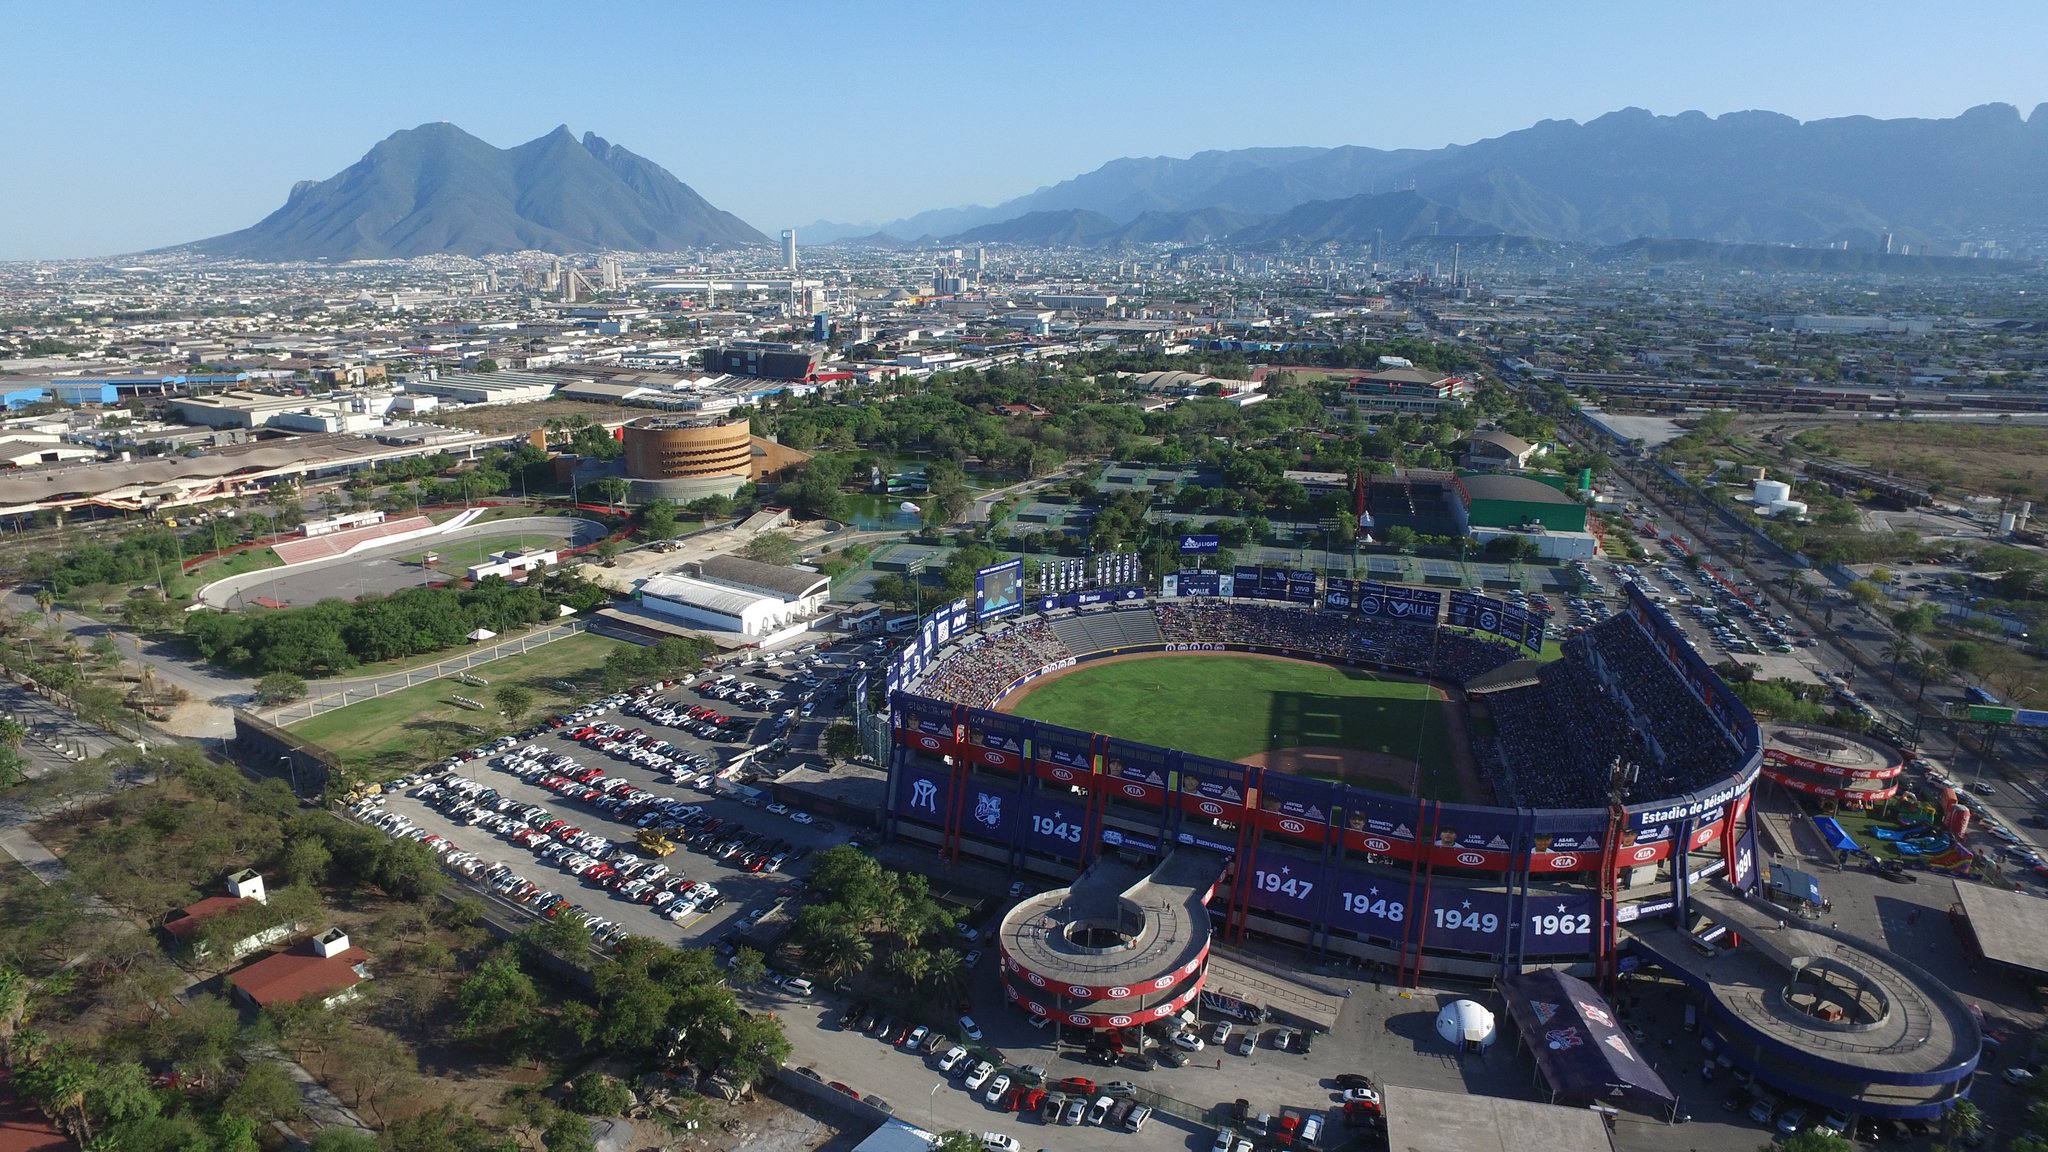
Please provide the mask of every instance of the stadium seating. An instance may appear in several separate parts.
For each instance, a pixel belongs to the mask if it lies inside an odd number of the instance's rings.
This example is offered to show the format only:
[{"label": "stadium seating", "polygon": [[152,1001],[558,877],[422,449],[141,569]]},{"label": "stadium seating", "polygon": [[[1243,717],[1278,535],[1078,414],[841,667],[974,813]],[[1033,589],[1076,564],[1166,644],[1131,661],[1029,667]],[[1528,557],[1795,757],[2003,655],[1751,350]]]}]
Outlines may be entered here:
[{"label": "stadium seating", "polygon": [[1564,658],[1543,668],[1536,685],[1487,695],[1495,736],[1484,757],[1497,802],[1540,807],[1605,806],[1618,779],[1623,799],[1631,802],[1684,794],[1734,771],[1741,757],[1738,746],[1631,617],[1618,616],[1564,641]]},{"label": "stadium seating", "polygon": [[1050,625],[1070,652],[1077,655],[1143,645],[1158,645],[1164,641],[1156,615],[1148,604],[1135,608],[1089,611],[1050,618]]},{"label": "stadium seating", "polygon": [[949,651],[940,663],[928,671],[918,690],[922,694],[979,708],[990,708],[1003,689],[1028,673],[1072,655],[1044,617],[1031,617]]},{"label": "stadium seating", "polygon": [[431,527],[433,522],[426,516],[416,516],[399,520],[323,535],[280,542],[271,547],[286,565],[342,556],[351,548],[373,541]]}]

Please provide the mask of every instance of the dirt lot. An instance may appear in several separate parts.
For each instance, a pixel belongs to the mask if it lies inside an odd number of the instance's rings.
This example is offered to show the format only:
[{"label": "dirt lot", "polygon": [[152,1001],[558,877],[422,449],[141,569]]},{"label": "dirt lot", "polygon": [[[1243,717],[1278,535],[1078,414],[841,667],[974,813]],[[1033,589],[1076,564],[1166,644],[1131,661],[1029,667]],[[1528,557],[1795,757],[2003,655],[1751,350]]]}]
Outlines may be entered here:
[{"label": "dirt lot", "polygon": [[1907,421],[1860,421],[1829,424],[1799,432],[1793,441],[1807,451],[1897,475],[1912,482],[1987,495],[2013,494],[2038,501],[2048,499],[2048,428],[2017,424],[1915,420]]}]

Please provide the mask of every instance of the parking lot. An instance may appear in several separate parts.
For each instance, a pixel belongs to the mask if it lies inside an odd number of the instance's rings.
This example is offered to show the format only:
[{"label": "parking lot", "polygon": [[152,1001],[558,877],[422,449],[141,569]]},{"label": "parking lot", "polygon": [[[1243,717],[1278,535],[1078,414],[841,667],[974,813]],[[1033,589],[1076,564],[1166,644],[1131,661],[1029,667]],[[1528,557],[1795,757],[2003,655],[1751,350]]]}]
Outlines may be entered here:
[{"label": "parking lot", "polygon": [[[603,700],[408,778],[353,806],[352,814],[391,833],[423,840],[455,869],[538,915],[580,909],[602,936],[628,933],[676,943],[709,942],[769,909],[802,874],[810,853],[848,840],[851,830],[765,800],[748,782],[777,774],[803,746],[797,735],[837,698],[830,683],[849,661],[846,655],[820,654],[785,679],[713,670],[690,682]],[[698,690],[722,681],[719,700]]]}]

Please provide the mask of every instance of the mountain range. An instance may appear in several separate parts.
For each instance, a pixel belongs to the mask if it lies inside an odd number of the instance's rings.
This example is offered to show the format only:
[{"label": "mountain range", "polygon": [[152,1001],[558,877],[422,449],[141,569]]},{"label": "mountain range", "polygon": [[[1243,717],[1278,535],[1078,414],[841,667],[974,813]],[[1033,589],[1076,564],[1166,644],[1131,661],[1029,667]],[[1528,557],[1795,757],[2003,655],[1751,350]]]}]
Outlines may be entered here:
[{"label": "mountain range", "polygon": [[267,261],[376,259],[448,254],[477,256],[529,250],[559,253],[657,251],[767,244],[769,239],[737,217],[714,207],[659,165],[588,132],[580,140],[565,126],[514,148],[500,149],[445,122],[398,132],[377,144],[359,161],[324,181],[298,183],[282,207],[250,228],[187,245],[209,256]]},{"label": "mountain range", "polygon": [[[1837,243],[1881,251],[1886,234],[1897,244],[1943,245],[1974,232],[2033,226],[2048,216],[2048,104],[2024,118],[2012,105],[1991,103],[1948,119],[1841,118],[1803,122],[1769,111],[1661,116],[1632,107],[1583,123],[1552,119],[1492,139],[1431,150],[1381,150],[1363,147],[1265,148],[1204,152],[1185,158],[1127,158],[995,206],[940,209],[881,225],[813,224],[799,233],[816,241],[855,236],[1094,245],[1122,243],[1154,230],[1178,240],[1162,223],[1205,212],[1209,222],[1243,220],[1223,235],[1231,246],[1273,247],[1441,236],[1502,236],[1611,245],[1639,238],[1683,238],[1735,243]],[[1145,220],[1135,234],[1119,230]]]}]

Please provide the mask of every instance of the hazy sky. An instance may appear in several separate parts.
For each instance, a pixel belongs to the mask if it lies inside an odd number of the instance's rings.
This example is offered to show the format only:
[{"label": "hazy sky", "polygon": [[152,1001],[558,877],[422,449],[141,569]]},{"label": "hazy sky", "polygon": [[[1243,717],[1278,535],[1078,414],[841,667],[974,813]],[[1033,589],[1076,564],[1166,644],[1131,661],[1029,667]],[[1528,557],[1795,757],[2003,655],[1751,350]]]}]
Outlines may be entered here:
[{"label": "hazy sky", "polygon": [[0,60],[0,259],[105,255],[171,244],[245,227],[281,205],[293,181],[331,176],[395,130],[446,119],[501,147],[536,137],[564,122],[659,161],[709,199],[767,232],[820,219],[875,223],[929,208],[997,202],[1123,157],[1263,145],[1436,146],[1494,136],[1548,118],[1584,120],[1632,104],[1660,113],[1768,109],[1807,119],[1846,115],[1947,117],[1994,100],[2028,111],[2048,97],[2048,2],[1853,0],[1416,3],[1160,2],[852,2],[468,3],[96,3],[7,4],[7,46]]}]

